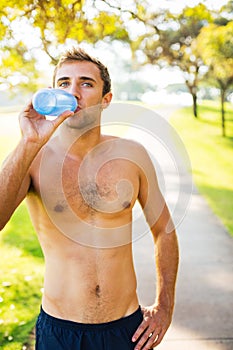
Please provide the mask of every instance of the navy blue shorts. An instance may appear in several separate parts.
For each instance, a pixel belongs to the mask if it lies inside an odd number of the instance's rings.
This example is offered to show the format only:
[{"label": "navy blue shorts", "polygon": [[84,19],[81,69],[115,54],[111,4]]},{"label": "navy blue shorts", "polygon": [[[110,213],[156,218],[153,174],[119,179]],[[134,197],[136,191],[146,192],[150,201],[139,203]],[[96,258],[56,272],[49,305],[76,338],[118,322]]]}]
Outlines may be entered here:
[{"label": "navy blue shorts", "polygon": [[141,308],[140,307],[132,314],[120,319],[105,323],[95,324],[83,324],[56,318],[47,314],[41,309],[36,326],[36,350],[129,350],[134,349],[136,344],[131,341],[133,335],[143,319]]}]

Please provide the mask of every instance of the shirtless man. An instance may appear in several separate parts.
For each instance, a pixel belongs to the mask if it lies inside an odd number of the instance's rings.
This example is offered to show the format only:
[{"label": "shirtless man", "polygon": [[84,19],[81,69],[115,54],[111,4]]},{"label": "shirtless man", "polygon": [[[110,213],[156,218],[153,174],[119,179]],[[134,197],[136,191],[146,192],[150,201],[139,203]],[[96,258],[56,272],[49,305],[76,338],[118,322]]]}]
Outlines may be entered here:
[{"label": "shirtless man", "polygon": [[[0,229],[4,227],[19,204],[26,196],[30,214],[44,254],[46,267],[41,311],[37,321],[36,332],[36,350],[98,350],[151,349],[160,343],[170,325],[172,318],[178,261],[178,247],[175,228],[167,232],[167,225],[171,219],[166,205],[159,189],[155,172],[150,159],[143,147],[134,141],[103,135],[100,126],[101,113],[110,103],[112,98],[111,83],[107,69],[98,61],[79,49],[73,49],[66,52],[61,58],[54,72],[54,87],[64,90],[74,95],[78,102],[78,109],[74,112],[67,111],[52,120],[48,120],[34,110],[32,104],[28,104],[19,116],[22,137],[17,147],[3,164],[0,176]],[[157,283],[156,302],[150,307],[140,307],[136,290],[136,281],[132,256],[132,209],[136,200],[140,203],[152,233],[156,249]]]}]

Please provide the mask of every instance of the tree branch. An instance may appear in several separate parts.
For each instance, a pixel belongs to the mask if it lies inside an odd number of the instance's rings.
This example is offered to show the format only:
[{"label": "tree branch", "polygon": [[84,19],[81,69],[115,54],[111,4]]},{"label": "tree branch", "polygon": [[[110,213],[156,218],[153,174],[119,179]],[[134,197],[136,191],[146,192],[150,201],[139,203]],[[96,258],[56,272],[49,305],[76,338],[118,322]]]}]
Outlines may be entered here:
[{"label": "tree branch", "polygon": [[159,28],[154,24],[150,22],[149,21],[148,19],[144,18],[143,18],[136,13],[132,11],[127,9],[123,9],[119,6],[113,5],[107,0],[100,0],[103,2],[108,6],[113,9],[115,9],[121,12],[130,14],[131,15],[133,19],[137,19],[146,25],[152,26],[154,30],[155,30],[158,35],[160,32]]}]

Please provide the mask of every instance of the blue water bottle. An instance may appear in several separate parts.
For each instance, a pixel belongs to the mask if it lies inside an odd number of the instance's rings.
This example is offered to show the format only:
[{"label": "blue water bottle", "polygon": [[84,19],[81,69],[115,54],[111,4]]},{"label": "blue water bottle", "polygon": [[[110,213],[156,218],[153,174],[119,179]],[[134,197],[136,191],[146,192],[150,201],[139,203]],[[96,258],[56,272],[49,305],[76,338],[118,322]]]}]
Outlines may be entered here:
[{"label": "blue water bottle", "polygon": [[57,116],[66,110],[75,111],[78,105],[75,97],[71,94],[63,90],[59,89],[46,88],[40,90],[33,95],[32,101],[33,107],[39,114],[51,116]]}]

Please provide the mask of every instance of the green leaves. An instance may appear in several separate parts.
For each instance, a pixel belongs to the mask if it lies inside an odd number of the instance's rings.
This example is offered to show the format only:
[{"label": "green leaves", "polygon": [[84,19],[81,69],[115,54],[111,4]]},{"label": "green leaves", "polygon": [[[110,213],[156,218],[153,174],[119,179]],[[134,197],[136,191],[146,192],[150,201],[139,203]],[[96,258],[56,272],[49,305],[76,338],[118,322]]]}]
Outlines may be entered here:
[{"label": "green leaves", "polygon": [[[36,66],[38,54],[41,51],[45,52],[48,56],[53,64],[57,64],[57,58],[59,54],[59,47],[67,44],[67,42],[77,44],[85,42],[94,44],[101,40],[112,39],[128,41],[128,34],[120,17],[113,13],[104,11],[97,10],[94,6],[90,7],[90,0],[39,0],[35,1],[31,0],[24,1],[2,0],[0,6],[0,14],[1,18],[0,31],[0,61],[1,65],[0,70],[1,76],[0,83],[12,88],[18,84],[31,91],[36,82],[38,75]],[[31,34],[33,40],[28,40],[28,34]]]},{"label": "green leaves", "polygon": [[233,22],[229,21],[227,25],[219,26],[212,24],[203,29],[197,39],[198,45],[198,50],[204,62],[208,67],[208,73],[207,77],[209,78],[211,84],[216,86],[220,89],[221,95],[221,103],[222,125],[222,135],[225,136],[226,135],[225,128],[225,110],[224,106],[226,97],[226,93],[229,88],[233,85],[233,39],[232,35],[233,31]]},{"label": "green leaves", "polygon": [[[187,7],[177,14],[165,9],[160,9],[152,12],[148,1],[141,2],[137,0],[127,3],[123,1],[97,0],[2,0],[0,4],[0,61],[1,65],[0,70],[1,75],[0,84],[5,83],[9,86],[14,87],[18,79],[19,83],[29,90],[32,90],[32,83],[37,84],[38,57],[41,51],[47,54],[52,64],[56,64],[61,49],[68,44],[78,44],[87,43],[95,45],[98,41],[105,41],[109,43],[114,40],[120,40],[125,42],[130,46],[133,58],[138,61],[135,67],[148,63],[161,65],[176,66],[183,72],[190,91],[197,91],[197,86],[200,79],[200,68],[204,63],[213,69],[213,61],[219,57],[218,66],[214,70],[223,71],[228,71],[229,61],[232,57],[232,25],[228,24],[232,22],[231,18],[232,0],[218,13],[210,10],[202,2],[193,7]],[[224,26],[212,26],[212,32],[203,31],[202,39],[196,41],[202,29],[224,18]],[[211,45],[203,44],[208,36],[216,34],[218,29],[218,40],[213,39]],[[215,55],[205,53],[210,45]]]},{"label": "green leaves", "polygon": [[233,31],[233,22],[229,22],[226,26],[218,26],[214,24],[202,29],[201,33],[198,38],[198,48],[199,52],[203,59],[205,64],[209,66],[211,74],[217,79],[226,80],[226,81],[233,80],[233,39],[232,35]]},{"label": "green leaves", "polygon": [[7,87],[12,89],[19,84],[27,90],[28,86],[32,87],[34,86],[34,82],[38,77],[38,73],[34,69],[35,62],[35,58],[31,57],[31,56],[23,42],[19,41],[16,46],[11,47],[7,45],[2,52],[1,57],[0,74],[1,78],[0,79],[0,83],[5,85],[7,89]]}]

